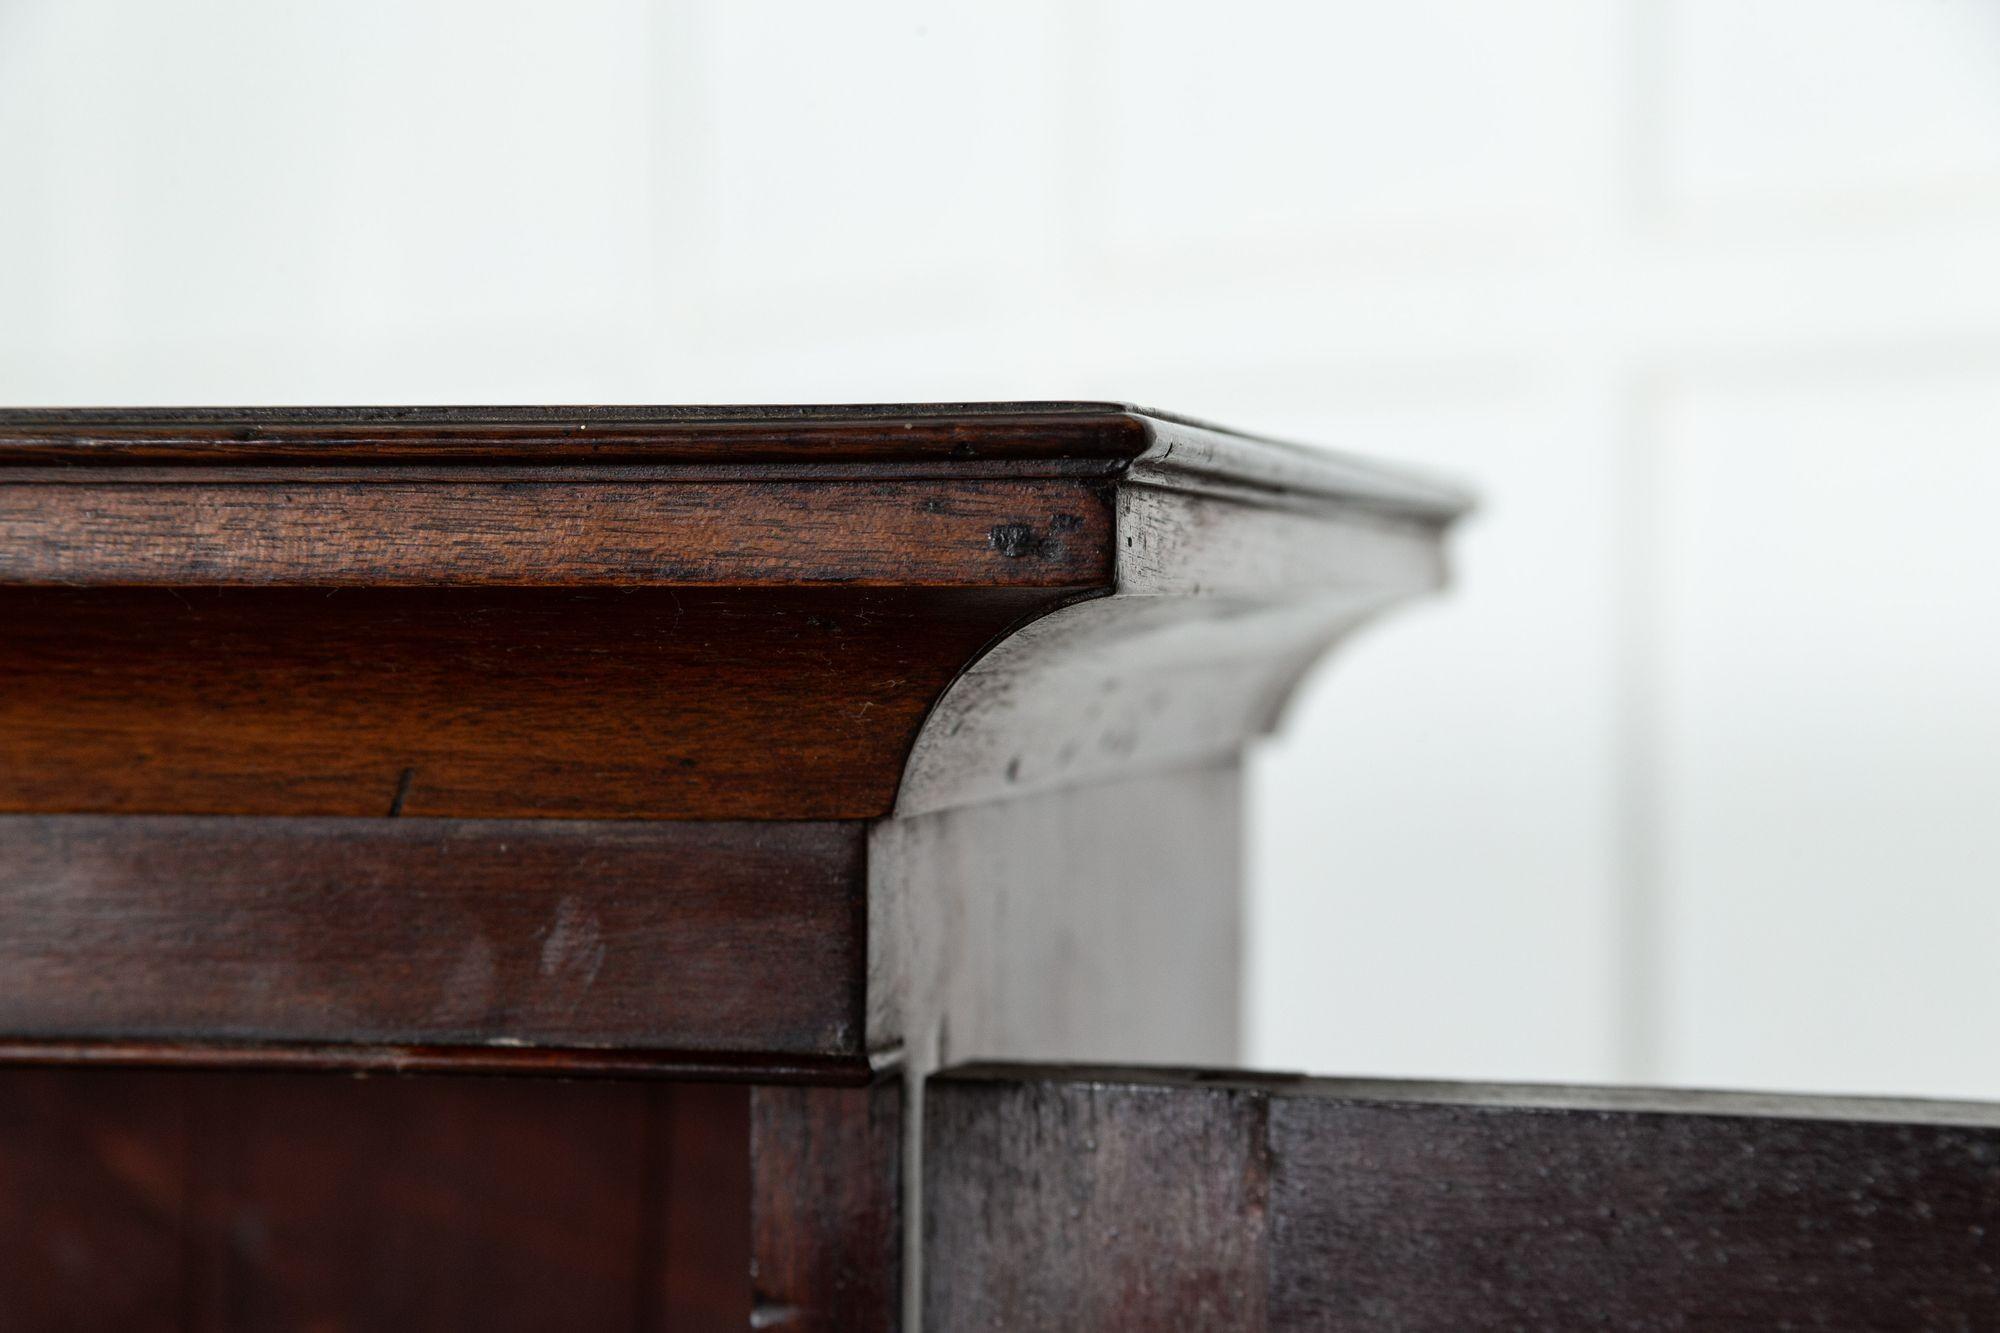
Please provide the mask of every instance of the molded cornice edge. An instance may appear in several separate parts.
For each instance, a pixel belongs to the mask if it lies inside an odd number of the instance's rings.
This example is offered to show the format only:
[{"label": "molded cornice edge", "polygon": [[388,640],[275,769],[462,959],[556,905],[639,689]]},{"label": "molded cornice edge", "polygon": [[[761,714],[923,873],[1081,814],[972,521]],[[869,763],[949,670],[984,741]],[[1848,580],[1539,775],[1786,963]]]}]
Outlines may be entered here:
[{"label": "molded cornice edge", "polygon": [[1113,586],[1108,593],[1062,606],[1014,629],[968,668],[933,709],[916,741],[896,805],[901,816],[1146,771],[1196,765],[1235,753],[1250,737],[1270,730],[1301,675],[1331,644],[1381,612],[1445,582],[1443,532],[1469,505],[1465,494],[1439,482],[1171,418],[1148,416],[1149,447],[1119,477],[1113,529]]},{"label": "molded cornice edge", "polygon": [[1441,534],[1465,503],[1452,488],[1390,470],[1103,402],[838,408],[162,409],[0,412],[0,672],[0,811],[45,812],[699,819],[861,819],[908,814],[1206,760],[1268,727],[1299,673],[1329,643],[1383,609],[1442,581]]}]

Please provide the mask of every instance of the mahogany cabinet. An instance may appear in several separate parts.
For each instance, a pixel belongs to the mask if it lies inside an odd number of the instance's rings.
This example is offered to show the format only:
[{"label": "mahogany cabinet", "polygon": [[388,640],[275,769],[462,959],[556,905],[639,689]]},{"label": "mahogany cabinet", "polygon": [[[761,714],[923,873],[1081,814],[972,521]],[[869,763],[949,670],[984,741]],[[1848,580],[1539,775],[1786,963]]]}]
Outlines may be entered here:
[{"label": "mahogany cabinet", "polygon": [[1519,1090],[1367,1087],[1082,1065],[1229,1065],[1238,1032],[1240,756],[1329,643],[1443,578],[1442,536],[1465,502],[1440,483],[1106,403],[831,408],[22,411],[0,412],[0,1329],[738,1329],[1626,1326],[1811,1325],[1992,1326],[2000,1125],[1988,1112],[1777,1107],[1539,1105]]}]

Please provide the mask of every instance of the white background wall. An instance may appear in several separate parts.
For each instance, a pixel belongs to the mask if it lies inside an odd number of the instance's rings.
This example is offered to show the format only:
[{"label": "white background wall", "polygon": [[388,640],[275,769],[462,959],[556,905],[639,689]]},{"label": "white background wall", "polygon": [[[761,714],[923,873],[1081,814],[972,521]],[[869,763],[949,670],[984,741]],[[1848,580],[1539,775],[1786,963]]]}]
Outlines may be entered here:
[{"label": "white background wall", "polygon": [[1488,498],[1461,541],[1458,590],[1357,642],[1313,683],[1256,771],[1254,1058],[1324,1071],[1659,1081],[2000,1096],[2000,5],[1988,0],[1231,0],[582,2],[0,0],[0,400],[8,403],[758,401],[1115,396],[1458,471]]}]

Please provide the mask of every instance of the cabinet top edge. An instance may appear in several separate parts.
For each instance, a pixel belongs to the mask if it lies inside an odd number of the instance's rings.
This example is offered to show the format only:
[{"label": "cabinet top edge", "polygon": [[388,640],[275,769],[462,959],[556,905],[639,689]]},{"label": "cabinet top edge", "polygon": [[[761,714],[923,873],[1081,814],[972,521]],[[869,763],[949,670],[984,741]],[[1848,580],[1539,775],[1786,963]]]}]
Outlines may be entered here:
[{"label": "cabinet top edge", "polygon": [[590,425],[684,428],[721,424],[785,425],[818,424],[877,426],[906,419],[1086,418],[1135,414],[1130,404],[1108,401],[1030,400],[977,402],[769,404],[413,404],[144,406],[0,406],[0,430],[60,433],[75,430],[129,433],[255,429],[286,431],[326,428],[367,432],[430,428],[479,433],[484,429],[559,428],[572,431]]},{"label": "cabinet top edge", "polygon": [[855,464],[932,464],[948,476],[954,467],[1017,466],[1026,473],[1051,464],[1097,463],[1136,482],[1233,488],[1252,498],[1280,495],[1361,503],[1446,522],[1469,507],[1469,495],[1457,486],[1415,471],[1229,429],[1180,415],[1110,401],[1022,401],[1018,402],[783,405],[691,405],[0,408],[0,467],[459,467],[597,465],[736,467],[837,468]]},{"label": "cabinet top edge", "polygon": [[1968,1126],[2000,1129],[2000,1103],[1948,1098],[1722,1090],[1653,1086],[1461,1082],[1441,1080],[1311,1076],[1297,1073],[1154,1066],[1047,1065],[984,1061],[952,1067],[933,1075],[933,1082],[1017,1086],[1034,1084],[1250,1094],[1273,1098],[1498,1112],[1706,1116],[1777,1119],[1850,1120],[1877,1123]]}]

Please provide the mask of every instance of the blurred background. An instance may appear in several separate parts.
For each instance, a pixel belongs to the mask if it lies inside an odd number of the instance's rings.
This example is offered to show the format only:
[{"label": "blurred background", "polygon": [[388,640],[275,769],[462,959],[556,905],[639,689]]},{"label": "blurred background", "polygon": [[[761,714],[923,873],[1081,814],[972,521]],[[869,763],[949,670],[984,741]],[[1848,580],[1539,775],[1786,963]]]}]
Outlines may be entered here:
[{"label": "blurred background", "polygon": [[2000,5],[1987,0],[1231,0],[909,0],[565,0],[561,3],[0,0],[0,400],[9,404],[714,402],[1113,397],[1456,472],[1485,497],[1459,542],[1456,590],[1350,643],[1310,684],[1254,771],[1251,1059],[1319,1071],[2000,1096],[2000,142]]}]

